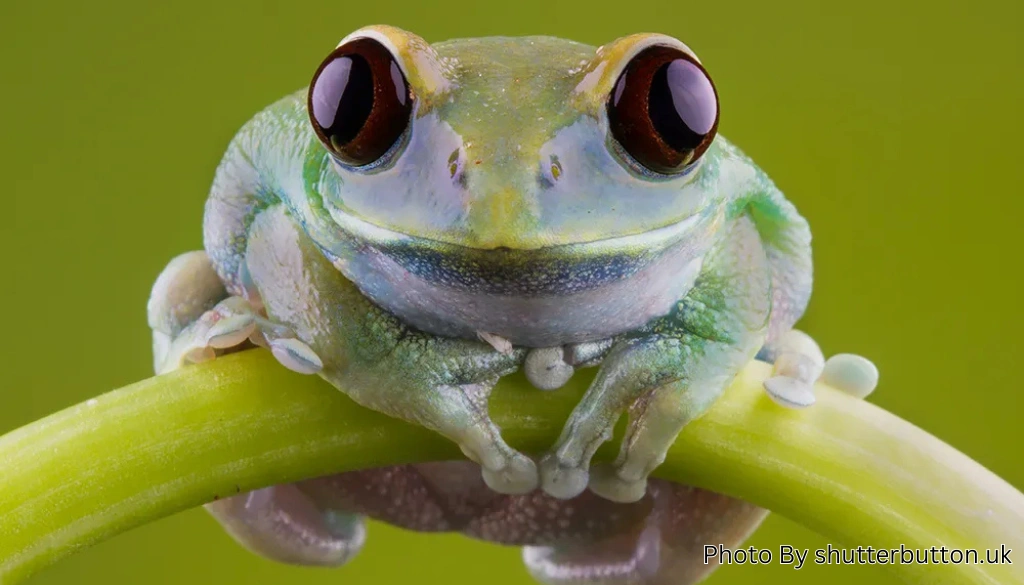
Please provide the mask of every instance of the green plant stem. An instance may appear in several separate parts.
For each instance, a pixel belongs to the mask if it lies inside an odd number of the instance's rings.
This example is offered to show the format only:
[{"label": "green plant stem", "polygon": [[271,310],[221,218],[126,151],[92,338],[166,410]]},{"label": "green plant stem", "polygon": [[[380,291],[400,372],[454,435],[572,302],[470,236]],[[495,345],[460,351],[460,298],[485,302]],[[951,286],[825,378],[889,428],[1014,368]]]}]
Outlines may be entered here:
[{"label": "green plant stem", "polygon": [[[139,525],[218,498],[269,485],[354,469],[421,461],[462,458],[455,446],[435,433],[361,408],[318,378],[288,373],[262,351],[247,351],[134,384],[73,407],[0,437],[0,582],[9,585],[82,548]],[[655,475],[747,499],[801,523],[847,546],[980,549],[983,561],[986,549],[1007,545],[1017,556],[1024,552],[1024,494],[943,442],[879,408],[822,385],[816,406],[798,412],[775,406],[760,388],[769,366],[756,362],[749,365],[709,413],[686,428]],[[491,412],[512,445],[534,453],[550,446],[586,384],[586,375],[568,387],[555,392],[536,392],[519,377],[501,384],[491,399]],[[908,583],[1024,584],[1024,560],[1011,564],[891,564]]]}]

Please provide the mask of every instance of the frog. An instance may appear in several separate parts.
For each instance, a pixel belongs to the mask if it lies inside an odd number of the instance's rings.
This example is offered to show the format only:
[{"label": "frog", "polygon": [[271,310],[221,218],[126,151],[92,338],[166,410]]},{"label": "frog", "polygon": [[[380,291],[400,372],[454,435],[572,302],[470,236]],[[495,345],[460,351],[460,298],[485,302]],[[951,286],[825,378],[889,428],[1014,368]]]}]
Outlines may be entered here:
[{"label": "frog", "polygon": [[[806,310],[812,287],[811,233],[807,222],[752,159],[718,133],[720,107],[717,87],[695,52],[677,38],[652,32],[625,36],[599,47],[548,36],[466,38],[434,43],[396,27],[375,24],[350,33],[319,63],[308,86],[265,108],[237,131],[216,171],[203,216],[203,249],[174,257],[154,283],[147,308],[157,374],[248,348],[267,348],[282,366],[320,377],[364,407],[430,428],[456,443],[467,458],[355,471],[256,490],[206,504],[209,511],[244,547],[278,561],[309,565],[342,566],[364,546],[368,518],[423,532],[455,531],[490,542],[521,546],[528,572],[542,583],[692,583],[716,566],[702,559],[704,543],[736,545],[761,523],[768,511],[730,496],[650,478],[683,428],[706,412],[750,359],[773,364],[764,390],[783,407],[813,405],[813,385],[827,368],[817,343],[793,326]],[[538,392],[558,391],[583,367],[597,372],[547,453],[525,454],[508,445],[487,412],[488,396],[500,379],[520,371]],[[592,458],[623,416],[627,426],[615,460],[597,464]]]}]

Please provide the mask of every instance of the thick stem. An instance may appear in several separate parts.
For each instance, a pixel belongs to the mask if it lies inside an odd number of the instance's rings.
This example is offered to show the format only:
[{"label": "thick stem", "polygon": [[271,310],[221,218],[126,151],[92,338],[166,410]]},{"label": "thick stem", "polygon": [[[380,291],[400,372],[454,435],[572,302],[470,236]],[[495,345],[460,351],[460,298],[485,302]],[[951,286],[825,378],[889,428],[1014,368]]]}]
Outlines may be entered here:
[{"label": "thick stem", "polygon": [[[436,434],[359,407],[316,377],[303,377],[280,368],[264,351],[247,351],[134,384],[53,415],[0,438],[0,582],[8,585],[75,551],[143,523],[222,497],[263,486],[360,468],[462,457],[453,445]],[[779,408],[760,389],[769,366],[755,362],[747,367],[712,411],[685,429],[655,475],[741,497],[773,510],[849,546],[978,549],[984,562],[986,550],[1006,545],[1019,555],[1024,549],[1024,495],[964,455],[916,427],[872,405],[823,386],[816,406],[798,412]],[[536,453],[550,445],[587,382],[585,376],[557,392],[537,392],[518,377],[501,384],[491,400],[491,411],[512,445]],[[890,566],[910,583],[1024,584],[1024,562],[1013,564],[941,564],[895,563]]]}]

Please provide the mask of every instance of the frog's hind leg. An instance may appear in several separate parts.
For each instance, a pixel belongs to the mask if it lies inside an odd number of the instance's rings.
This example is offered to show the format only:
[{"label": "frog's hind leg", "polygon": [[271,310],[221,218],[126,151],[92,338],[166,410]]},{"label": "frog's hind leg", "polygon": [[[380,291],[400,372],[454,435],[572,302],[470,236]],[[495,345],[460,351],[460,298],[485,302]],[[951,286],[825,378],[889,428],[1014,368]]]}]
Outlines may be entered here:
[{"label": "frog's hind leg", "polygon": [[548,585],[688,585],[701,581],[720,564],[718,554],[705,557],[705,546],[732,548],[739,546],[761,523],[769,512],[744,501],[700,489],[652,479],[647,495],[654,500],[653,510],[644,523],[632,530],[623,532],[597,542],[524,547],[523,553],[524,562],[534,579]]},{"label": "frog's hind leg", "polygon": [[367,534],[362,516],[325,506],[304,492],[296,485],[289,484],[270,487],[219,500],[206,505],[206,509],[217,519],[232,537],[250,551],[270,559],[286,563],[315,566],[337,566],[346,563],[362,548]]}]

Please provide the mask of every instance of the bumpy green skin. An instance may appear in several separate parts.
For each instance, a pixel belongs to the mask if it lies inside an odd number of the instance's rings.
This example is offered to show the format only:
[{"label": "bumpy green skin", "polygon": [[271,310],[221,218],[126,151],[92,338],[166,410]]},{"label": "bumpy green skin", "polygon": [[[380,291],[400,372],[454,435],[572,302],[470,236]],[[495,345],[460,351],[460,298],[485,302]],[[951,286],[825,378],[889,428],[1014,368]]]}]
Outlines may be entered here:
[{"label": "bumpy green skin", "polygon": [[[666,177],[643,169],[609,136],[604,103],[628,58],[654,43],[688,49],[677,40],[658,35],[633,35],[598,49],[550,37],[469,39],[430,45],[406,31],[374,26],[346,37],[371,36],[395,54],[415,97],[411,127],[381,162],[355,169],[335,161],[310,129],[303,90],[274,104],[245,125],[227,149],[206,207],[205,252],[177,259],[158,280],[150,304],[158,371],[206,357],[247,337],[271,348],[288,367],[318,373],[362,405],[430,427],[458,442],[494,491],[523,495],[538,487],[554,498],[574,498],[587,488],[612,501],[631,502],[645,497],[646,479],[682,427],[705,411],[744,364],[760,350],[768,360],[805,309],[811,289],[810,234],[806,223],[758,167],[721,136],[684,176]],[[558,442],[539,462],[508,447],[486,413],[487,394],[499,378],[525,365],[539,386],[558,386],[545,372],[599,364],[596,380],[568,421]],[[219,518],[250,547],[285,561],[308,562],[303,552],[288,553],[221,504]],[[631,419],[617,462],[590,475],[590,458],[626,411]],[[349,522],[342,539],[357,548]]]}]

